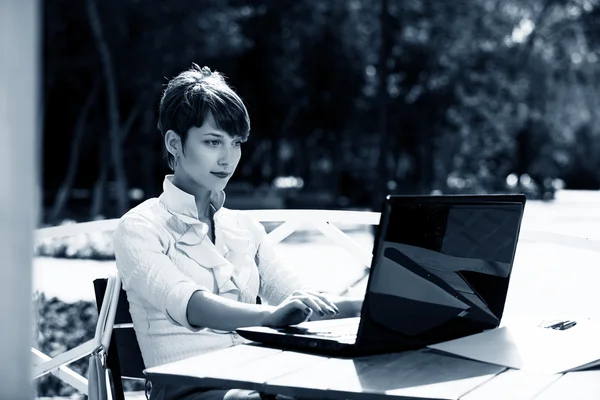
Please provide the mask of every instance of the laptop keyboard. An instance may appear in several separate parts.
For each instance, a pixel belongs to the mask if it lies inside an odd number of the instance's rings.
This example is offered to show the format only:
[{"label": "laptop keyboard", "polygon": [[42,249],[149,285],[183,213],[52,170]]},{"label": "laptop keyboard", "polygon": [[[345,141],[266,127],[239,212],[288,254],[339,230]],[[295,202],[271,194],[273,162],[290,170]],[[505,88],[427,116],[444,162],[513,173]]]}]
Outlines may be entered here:
[{"label": "laptop keyboard", "polygon": [[357,335],[355,334],[351,334],[351,335],[334,337],[331,338],[341,343],[344,343],[351,344],[356,342]]},{"label": "laptop keyboard", "polygon": [[338,332],[309,332],[308,335],[311,335],[321,337],[336,339],[336,340],[345,342],[348,341],[354,342],[356,340],[357,334],[355,333],[348,333],[346,334]]},{"label": "laptop keyboard", "polygon": [[316,326],[311,326],[310,323],[306,323],[296,326],[285,327],[277,329],[281,333],[301,335],[307,335],[337,340],[338,341],[344,343],[353,343],[356,341],[358,326],[358,321],[354,321],[357,323],[348,323],[336,325],[330,324],[333,326],[321,326],[314,324]]}]

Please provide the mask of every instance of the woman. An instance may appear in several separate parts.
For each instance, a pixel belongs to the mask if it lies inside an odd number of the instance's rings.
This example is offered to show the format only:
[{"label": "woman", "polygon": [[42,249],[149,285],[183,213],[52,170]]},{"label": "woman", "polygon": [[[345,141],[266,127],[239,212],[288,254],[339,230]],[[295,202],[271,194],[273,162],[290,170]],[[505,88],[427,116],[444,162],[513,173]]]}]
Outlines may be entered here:
[{"label": "woman", "polygon": [[[194,65],[169,82],[160,102],[158,127],[163,137],[169,165],[174,173],[165,177],[161,197],[147,200],[123,216],[115,232],[114,238],[117,267],[128,296],[133,323],[146,367],[167,363],[247,342],[235,333],[236,328],[255,325],[286,326],[317,318],[356,316],[360,311],[362,299],[338,298],[308,289],[299,280],[293,272],[277,261],[273,248],[262,225],[243,212],[224,208],[225,188],[241,157],[241,145],[248,139],[250,128],[249,116],[241,98],[229,87],[221,74]],[[152,389],[150,399],[261,399],[259,392],[212,390],[156,384]],[[268,304],[256,304],[257,295]]]}]

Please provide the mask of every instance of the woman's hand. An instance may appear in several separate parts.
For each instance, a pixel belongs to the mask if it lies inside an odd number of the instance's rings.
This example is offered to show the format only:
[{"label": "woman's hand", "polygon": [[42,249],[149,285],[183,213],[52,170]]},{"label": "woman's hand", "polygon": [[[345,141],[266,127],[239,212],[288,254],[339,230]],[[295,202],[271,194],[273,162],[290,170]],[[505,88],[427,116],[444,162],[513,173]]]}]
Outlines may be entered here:
[{"label": "woman's hand", "polygon": [[327,316],[334,316],[340,313],[338,306],[325,295],[321,293],[313,291],[295,291],[292,295],[287,298],[278,306],[273,308],[263,321],[262,325],[278,327],[298,324],[304,322],[310,318],[313,313],[315,313],[322,317]]}]

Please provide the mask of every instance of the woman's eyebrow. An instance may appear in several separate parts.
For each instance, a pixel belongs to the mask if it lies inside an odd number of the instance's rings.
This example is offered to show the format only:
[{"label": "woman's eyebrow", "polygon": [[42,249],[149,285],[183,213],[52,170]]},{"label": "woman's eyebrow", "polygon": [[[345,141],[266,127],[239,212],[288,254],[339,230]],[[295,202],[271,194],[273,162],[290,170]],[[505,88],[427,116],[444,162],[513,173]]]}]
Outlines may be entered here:
[{"label": "woman's eyebrow", "polygon": [[224,135],[219,133],[211,132],[207,132],[209,133],[205,133],[204,136],[213,136],[221,138],[225,136]]},{"label": "woman's eyebrow", "polygon": [[242,137],[239,135],[231,136],[231,135],[213,132],[208,132],[203,135],[205,136],[213,136],[219,138],[223,138],[227,137],[232,139],[233,140],[242,140]]}]

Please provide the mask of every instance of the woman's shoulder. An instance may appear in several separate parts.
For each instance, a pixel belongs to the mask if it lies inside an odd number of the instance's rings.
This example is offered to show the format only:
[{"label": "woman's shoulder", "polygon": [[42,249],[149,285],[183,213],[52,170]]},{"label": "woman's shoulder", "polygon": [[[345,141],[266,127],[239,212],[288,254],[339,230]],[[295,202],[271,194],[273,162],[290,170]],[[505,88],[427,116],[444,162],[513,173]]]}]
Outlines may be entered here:
[{"label": "woman's shoulder", "polygon": [[143,229],[146,226],[150,227],[155,226],[160,226],[159,221],[163,218],[162,214],[162,210],[158,202],[158,198],[152,198],[146,200],[128,211],[120,218],[117,226],[116,231],[123,231]]},{"label": "woman's shoulder", "polygon": [[219,210],[219,216],[220,222],[225,223],[232,226],[235,225],[239,229],[241,229],[252,232],[256,236],[260,236],[264,230],[262,224],[253,216],[248,212],[244,210],[229,209],[224,207]]}]

